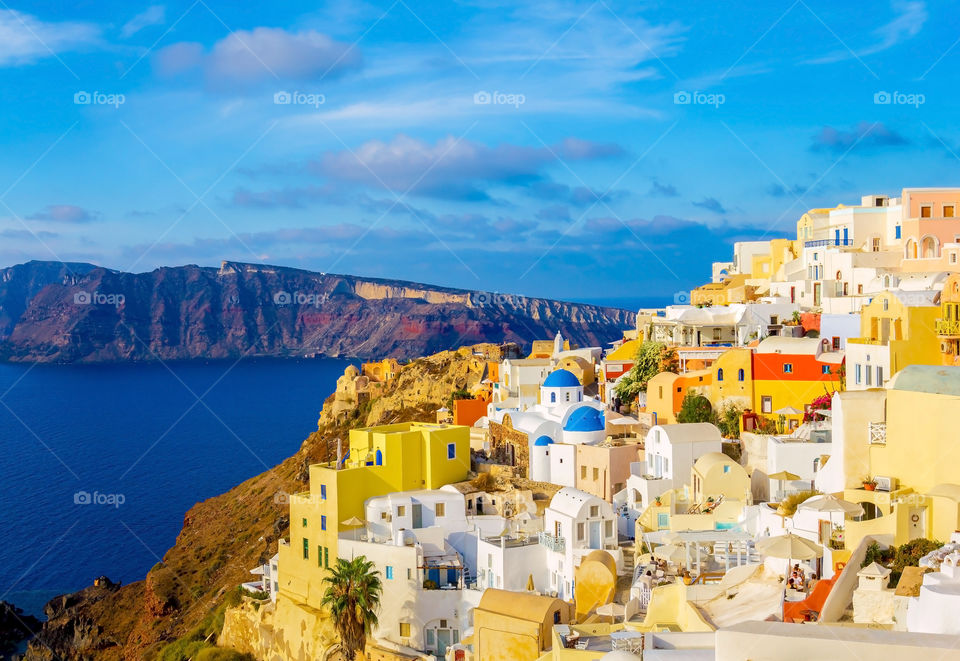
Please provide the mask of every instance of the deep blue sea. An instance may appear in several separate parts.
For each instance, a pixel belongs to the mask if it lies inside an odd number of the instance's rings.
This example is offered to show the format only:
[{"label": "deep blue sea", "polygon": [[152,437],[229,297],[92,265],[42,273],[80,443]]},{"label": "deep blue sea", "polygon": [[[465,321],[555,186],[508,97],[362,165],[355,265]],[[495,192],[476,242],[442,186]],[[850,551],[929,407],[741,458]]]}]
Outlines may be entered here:
[{"label": "deep blue sea", "polygon": [[175,541],[186,511],[195,503],[224,492],[248,478],[265,471],[296,452],[305,437],[314,430],[324,399],[332,392],[348,361],[320,359],[299,361],[255,360],[233,362],[76,366],[35,366],[0,364],[0,531],[0,600],[10,601],[37,616],[48,598],[88,586],[99,574],[126,583],[141,579]]}]

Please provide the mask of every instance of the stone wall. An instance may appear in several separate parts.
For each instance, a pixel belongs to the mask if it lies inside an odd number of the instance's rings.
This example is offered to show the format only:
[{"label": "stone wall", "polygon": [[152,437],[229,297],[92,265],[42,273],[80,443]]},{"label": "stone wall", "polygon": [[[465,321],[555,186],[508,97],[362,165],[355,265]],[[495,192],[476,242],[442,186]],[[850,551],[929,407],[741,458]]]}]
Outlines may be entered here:
[{"label": "stone wall", "polygon": [[529,440],[526,433],[513,429],[508,415],[503,417],[503,424],[497,423],[491,420],[489,424],[489,430],[491,450],[494,460],[517,467],[522,475],[528,475],[529,469]]}]

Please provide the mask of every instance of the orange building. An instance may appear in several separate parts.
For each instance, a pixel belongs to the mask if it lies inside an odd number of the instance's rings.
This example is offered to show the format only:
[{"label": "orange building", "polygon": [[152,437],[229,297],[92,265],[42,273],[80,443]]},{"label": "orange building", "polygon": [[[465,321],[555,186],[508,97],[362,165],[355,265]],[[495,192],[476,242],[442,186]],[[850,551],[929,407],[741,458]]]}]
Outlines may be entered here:
[{"label": "orange building", "polygon": [[677,422],[676,415],[680,410],[684,398],[689,390],[708,397],[713,375],[712,369],[703,369],[684,373],[679,375],[671,372],[662,372],[649,380],[646,395],[646,413],[656,413],[656,424],[673,424]]},{"label": "orange building", "polygon": [[455,425],[472,426],[481,417],[486,415],[490,398],[481,397],[469,399],[455,399],[453,402],[452,423]]},{"label": "orange building", "polygon": [[960,275],[953,274],[945,281],[940,300],[941,311],[940,316],[935,323],[936,332],[940,343],[940,351],[943,365],[960,365]]}]

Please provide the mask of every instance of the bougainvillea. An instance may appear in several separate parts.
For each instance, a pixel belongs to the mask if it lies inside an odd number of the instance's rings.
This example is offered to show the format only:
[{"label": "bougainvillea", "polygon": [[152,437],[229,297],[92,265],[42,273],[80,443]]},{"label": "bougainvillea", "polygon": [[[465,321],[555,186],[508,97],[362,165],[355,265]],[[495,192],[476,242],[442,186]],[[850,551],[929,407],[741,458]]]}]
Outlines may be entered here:
[{"label": "bougainvillea", "polygon": [[806,408],[803,419],[804,422],[811,422],[815,420],[822,420],[825,416],[816,415],[819,410],[831,410],[832,399],[829,394],[824,394],[814,399]]}]

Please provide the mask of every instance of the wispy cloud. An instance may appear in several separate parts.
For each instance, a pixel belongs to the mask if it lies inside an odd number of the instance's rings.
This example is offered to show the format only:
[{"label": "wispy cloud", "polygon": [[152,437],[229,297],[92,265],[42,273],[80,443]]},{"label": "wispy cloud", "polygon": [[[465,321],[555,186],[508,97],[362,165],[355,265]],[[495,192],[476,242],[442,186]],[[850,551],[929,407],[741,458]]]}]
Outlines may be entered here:
[{"label": "wispy cloud", "polygon": [[863,121],[849,129],[839,129],[826,125],[813,139],[810,149],[814,151],[825,151],[837,153],[842,153],[852,149],[856,150],[860,149],[865,150],[892,147],[901,147],[910,144],[910,140],[880,122],[872,123]]},{"label": "wispy cloud", "polygon": [[860,58],[875,54],[889,49],[916,36],[922,29],[928,18],[926,3],[918,0],[912,0],[906,1],[896,0],[890,4],[896,15],[892,20],[878,27],[871,32],[874,38],[873,43],[859,48],[848,49],[842,48],[821,57],[808,60],[809,64],[826,64],[854,58]]},{"label": "wispy cloud", "polygon": [[28,216],[29,220],[71,224],[78,224],[92,221],[97,218],[97,214],[87,210],[79,206],[67,204],[56,204],[54,205],[49,205],[44,209]]},{"label": "wispy cloud", "polygon": [[64,52],[79,50],[99,45],[101,33],[100,28],[92,23],[82,22],[45,22],[32,15],[9,9],[0,9],[0,66],[8,66],[29,63]]},{"label": "wispy cloud", "polygon": [[131,19],[120,29],[120,37],[127,39],[144,29],[153,26],[165,24],[165,7],[162,5],[153,5]]},{"label": "wispy cloud", "polygon": [[716,198],[710,197],[705,197],[700,201],[692,202],[693,206],[702,208],[717,214],[725,214],[726,210],[720,202]]}]

